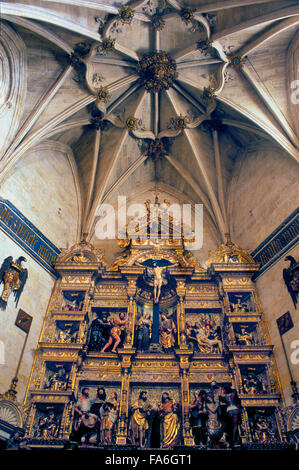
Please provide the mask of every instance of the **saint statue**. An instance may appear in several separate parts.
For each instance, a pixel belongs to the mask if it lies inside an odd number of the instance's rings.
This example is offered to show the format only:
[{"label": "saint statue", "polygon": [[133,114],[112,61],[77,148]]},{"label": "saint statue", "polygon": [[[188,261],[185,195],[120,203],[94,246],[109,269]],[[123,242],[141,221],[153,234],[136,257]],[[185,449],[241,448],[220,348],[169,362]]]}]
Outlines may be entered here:
[{"label": "saint statue", "polygon": [[161,444],[160,444],[162,448],[170,449],[177,445],[179,440],[179,435],[180,427],[179,418],[177,412],[177,407],[168,393],[169,392],[163,392],[161,402],[158,409],[162,420],[161,425]]},{"label": "saint statue", "polygon": [[100,442],[103,444],[112,444],[113,440],[113,434],[115,430],[116,422],[117,422],[119,405],[118,400],[117,393],[113,391],[113,393],[107,400],[103,406],[103,417],[101,421],[100,428]]},{"label": "saint statue", "polygon": [[149,349],[151,338],[151,332],[152,326],[151,317],[150,313],[146,313],[141,316],[137,322],[136,328],[137,330],[137,349],[145,351]]},{"label": "saint statue", "polygon": [[270,443],[276,440],[275,432],[273,427],[273,423],[269,417],[259,415],[255,420],[251,427],[253,440],[256,442],[263,443]]},{"label": "saint statue", "polygon": [[224,385],[220,390],[219,396],[220,414],[221,414],[222,428],[225,434],[226,434],[227,440],[231,448],[233,448],[237,445],[239,441],[238,428],[241,413],[240,404],[240,400],[236,391],[229,385]]},{"label": "saint statue", "polygon": [[207,400],[207,396],[206,391],[202,390],[195,394],[192,404],[189,406],[190,416],[190,422],[195,442],[195,445],[204,446],[207,444],[207,423],[208,419]]},{"label": "saint statue", "polygon": [[107,314],[103,314],[101,319],[100,317],[93,320],[91,324],[89,336],[88,349],[90,351],[100,351],[108,340],[109,338],[109,332],[112,325],[108,318]]},{"label": "saint statue", "polygon": [[38,425],[37,433],[38,437],[42,437],[44,439],[52,439],[57,437],[58,433],[58,421],[53,410],[51,410],[46,417],[40,419]]},{"label": "saint statue", "polygon": [[92,401],[89,397],[89,389],[90,388],[86,387],[82,389],[81,395],[78,399],[75,405],[75,423],[73,432],[70,439],[79,443],[94,444],[98,442],[99,430],[99,418],[96,414],[91,412]]},{"label": "saint statue", "polygon": [[237,302],[235,303],[231,302],[231,307],[233,312],[241,313],[245,313],[243,312],[247,311],[247,304],[243,302],[242,302],[240,298],[237,298]]},{"label": "saint statue", "polygon": [[147,397],[147,391],[141,391],[138,400],[133,404],[131,409],[132,415],[129,424],[129,434],[132,445],[137,445],[144,448],[147,440],[147,435],[149,428],[149,421],[148,423],[150,412],[152,407]]},{"label": "saint statue", "polygon": [[267,392],[266,387],[261,377],[260,377],[254,372],[248,371],[247,375],[243,377],[243,381],[242,379],[243,385],[244,393],[249,394],[262,394]]},{"label": "saint statue", "polygon": [[173,348],[175,344],[175,338],[174,334],[176,333],[176,328],[174,323],[172,319],[171,318],[167,318],[166,314],[162,314],[161,319],[160,328],[160,332],[159,337],[161,346],[163,347],[164,351],[171,351]]},{"label": "saint statue", "polygon": [[122,311],[120,314],[119,312],[119,317],[114,319],[113,322],[113,326],[110,332],[110,336],[108,341],[102,349],[101,352],[105,352],[107,348],[111,346],[114,341],[114,345],[111,351],[112,352],[116,352],[116,350],[121,341],[121,336],[120,338],[121,333],[125,328],[127,324],[128,320],[125,317],[125,315]]},{"label": "saint statue", "polygon": [[240,331],[240,333],[236,333],[236,336],[237,344],[247,346],[253,345],[254,343],[254,339],[253,334],[248,332],[247,329],[247,327],[243,326],[241,326]]},{"label": "saint statue", "polygon": [[61,391],[66,390],[68,382],[69,374],[68,374],[63,366],[61,366],[53,375],[49,376],[48,380],[46,380],[44,387],[45,389],[49,389],[55,391]]}]

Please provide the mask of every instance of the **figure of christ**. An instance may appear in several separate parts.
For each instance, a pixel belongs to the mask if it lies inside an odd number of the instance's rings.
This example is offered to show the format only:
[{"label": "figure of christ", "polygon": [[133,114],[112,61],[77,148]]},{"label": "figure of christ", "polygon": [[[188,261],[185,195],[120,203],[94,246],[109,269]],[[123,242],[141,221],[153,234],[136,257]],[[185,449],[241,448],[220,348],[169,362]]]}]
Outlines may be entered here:
[{"label": "figure of christ", "polygon": [[129,432],[132,445],[139,445],[140,447],[144,447],[146,443],[146,440],[149,427],[149,421],[148,423],[150,412],[152,407],[147,397],[147,391],[141,391],[138,399],[132,406],[132,414],[129,425]]},{"label": "figure of christ", "polygon": [[113,326],[110,332],[110,336],[108,341],[102,349],[101,352],[105,352],[107,348],[111,346],[114,341],[114,345],[111,351],[112,352],[116,352],[116,348],[117,348],[121,341],[120,335],[122,330],[126,327],[127,323],[127,319],[125,319],[125,314],[121,312],[120,314],[119,312],[119,318],[115,318],[113,322]]},{"label": "figure of christ", "polygon": [[154,279],[154,302],[157,303],[158,303],[161,292],[161,288],[163,283],[163,270],[166,268],[164,267],[159,266],[155,263],[153,263]]},{"label": "figure of christ", "polygon": [[216,335],[215,332],[210,326],[204,327],[198,322],[195,323],[196,331],[196,338],[199,350],[202,352],[210,352],[210,350],[214,346],[218,346],[219,350],[222,355],[222,344],[221,342]]}]

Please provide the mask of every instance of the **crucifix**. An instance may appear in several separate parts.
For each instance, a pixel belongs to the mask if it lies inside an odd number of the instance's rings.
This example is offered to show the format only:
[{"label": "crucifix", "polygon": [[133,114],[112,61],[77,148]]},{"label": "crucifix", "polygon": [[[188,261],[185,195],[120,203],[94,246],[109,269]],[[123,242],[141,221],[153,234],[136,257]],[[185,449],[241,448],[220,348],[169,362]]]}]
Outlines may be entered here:
[{"label": "crucifix", "polygon": [[161,291],[163,283],[165,283],[163,275],[163,271],[165,271],[167,266],[173,264],[166,260],[162,259],[158,260],[154,260],[150,259],[143,263],[145,265],[152,269],[153,277],[153,282],[153,316],[151,345],[150,350],[156,350],[160,348],[159,343],[159,323],[160,303]]},{"label": "crucifix", "polygon": [[159,323],[160,301],[161,291],[164,279],[163,278],[163,272],[167,266],[172,264],[168,260],[162,259],[155,260],[149,259],[141,263],[148,268],[151,268],[147,272],[148,279],[151,281],[148,281],[153,288],[153,309],[152,328],[152,332],[151,345],[150,349],[155,350],[159,348]]}]

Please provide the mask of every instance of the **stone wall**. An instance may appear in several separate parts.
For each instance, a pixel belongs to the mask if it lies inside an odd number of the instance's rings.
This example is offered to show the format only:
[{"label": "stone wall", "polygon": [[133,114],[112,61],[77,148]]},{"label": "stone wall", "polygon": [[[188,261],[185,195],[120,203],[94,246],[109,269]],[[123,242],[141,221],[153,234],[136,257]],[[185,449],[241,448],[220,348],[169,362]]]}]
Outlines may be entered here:
[{"label": "stone wall", "polygon": [[[80,221],[80,196],[72,154],[69,147],[57,142],[44,141],[23,157],[12,169],[1,185],[0,193],[2,198],[7,199],[54,244],[59,248],[70,246],[77,241]],[[7,390],[14,375],[26,334],[14,325],[19,307],[33,317],[33,321],[19,375],[18,392],[18,398],[22,399],[26,389],[36,347],[54,282],[54,278],[49,274],[21,248],[0,230],[0,266],[6,257],[11,256],[15,259],[22,255],[28,260],[25,264],[30,274],[16,309],[13,294],[9,299],[6,311],[0,311],[0,340],[4,345],[4,364],[0,364],[0,394]],[[0,285],[0,294],[4,286]]]},{"label": "stone wall", "polygon": [[232,240],[238,243],[243,247],[252,251],[270,235],[298,206],[298,196],[297,183],[299,175],[299,168],[297,163],[281,149],[270,144],[259,145],[247,150],[236,164],[229,192],[229,208],[231,224],[231,232]]},{"label": "stone wall", "polygon": [[296,311],[283,279],[283,269],[289,267],[289,262],[284,260],[285,256],[290,255],[299,260],[299,247],[297,246],[284,255],[279,261],[272,265],[270,269],[263,273],[257,280],[257,286],[269,331],[272,344],[274,344],[274,353],[278,368],[283,390],[287,405],[293,404],[291,397],[292,391],[290,385],[290,377],[284,352],[276,321],[280,316],[289,311],[292,317],[294,327],[283,335],[285,346],[293,377],[299,388],[299,364],[292,364],[291,359],[291,355],[294,350],[291,346],[293,341],[299,340],[299,328],[298,303]]},{"label": "stone wall", "polygon": [[[296,183],[299,173],[298,164],[282,150],[270,144],[257,145],[248,150],[236,164],[230,188],[229,208],[230,212],[232,239],[243,247],[252,251],[261,243],[297,208],[298,200]],[[298,306],[296,311],[284,282],[282,272],[284,268],[288,267],[289,263],[284,261],[285,256],[290,255],[299,258],[299,247],[289,251],[258,278],[257,286],[272,342],[284,393],[289,405],[291,397],[290,379],[278,329],[275,320],[289,310],[294,322],[294,328],[284,335],[288,356],[292,355],[291,342],[299,337]],[[298,365],[291,365],[295,380],[299,381],[299,374]]]},{"label": "stone wall", "polygon": [[[5,310],[0,310],[0,341],[4,346],[4,361],[0,361],[0,393],[6,392],[14,375],[24,342],[26,334],[15,325],[16,316],[20,308],[33,317],[30,331],[19,373],[19,380],[17,388],[18,393],[17,400],[22,400],[25,393],[32,365],[37,343],[39,337],[54,283],[54,278],[49,274],[40,266],[21,248],[17,245],[0,230],[0,260],[1,264],[6,257],[11,256],[16,260],[19,256],[23,256],[28,260],[24,265],[28,270],[28,278],[21,296],[17,307],[15,306],[14,295],[10,296]],[[0,292],[2,295],[3,284],[0,287]]]},{"label": "stone wall", "polygon": [[80,203],[79,190],[76,186],[76,177],[72,154],[69,147],[57,142],[45,141],[30,151],[14,166],[1,185],[0,192],[1,197],[10,201],[26,217],[54,244],[59,248],[73,245],[76,241],[78,236],[80,217]]}]

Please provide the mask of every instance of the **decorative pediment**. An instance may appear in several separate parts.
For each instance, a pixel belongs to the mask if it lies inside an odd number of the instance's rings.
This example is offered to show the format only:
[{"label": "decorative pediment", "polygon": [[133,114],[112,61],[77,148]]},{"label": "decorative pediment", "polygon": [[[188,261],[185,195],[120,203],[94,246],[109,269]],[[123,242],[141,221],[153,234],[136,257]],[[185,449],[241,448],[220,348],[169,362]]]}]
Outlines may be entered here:
[{"label": "decorative pediment", "polygon": [[106,266],[107,264],[104,256],[103,249],[95,248],[91,243],[87,242],[85,236],[80,242],[75,244],[69,249],[62,250],[55,263],[55,267],[62,264],[67,264],[71,266],[78,267],[87,267],[91,264],[96,264],[100,263],[101,265]]},{"label": "decorative pediment", "polygon": [[209,268],[212,264],[231,264],[229,265],[236,264],[252,264],[256,265],[256,263],[248,251],[243,249],[240,245],[233,243],[227,234],[227,239],[226,243],[221,244],[217,250],[209,250],[209,258],[206,262],[206,264]]}]

